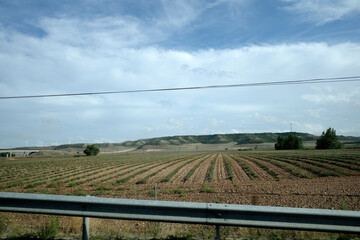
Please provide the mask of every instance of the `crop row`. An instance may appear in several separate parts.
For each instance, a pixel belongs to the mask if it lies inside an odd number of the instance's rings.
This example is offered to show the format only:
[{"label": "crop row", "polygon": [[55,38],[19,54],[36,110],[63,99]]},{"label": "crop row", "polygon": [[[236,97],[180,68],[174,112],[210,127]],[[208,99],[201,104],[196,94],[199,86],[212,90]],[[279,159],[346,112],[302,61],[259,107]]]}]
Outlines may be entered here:
[{"label": "crop row", "polygon": [[254,159],[253,162],[268,173],[273,176],[276,180],[280,180],[280,176],[276,171],[272,169],[267,165],[266,165],[259,161]]},{"label": "crop row", "polygon": [[267,159],[257,158],[270,163],[282,169],[287,172],[288,172],[294,176],[301,178],[311,178],[311,176],[305,173],[301,172],[296,169],[292,167],[287,164],[283,163],[280,161],[269,158]]},{"label": "crop row", "polygon": [[[214,174],[221,174],[225,171],[227,178],[232,181],[237,181],[245,178],[250,180],[269,179],[279,180],[287,177],[294,178],[308,178],[334,176],[351,176],[360,174],[360,152],[338,152],[290,151],[278,152],[235,152],[211,153],[173,154],[123,155],[106,157],[102,156],[91,158],[82,157],[69,159],[34,159],[14,161],[0,161],[0,168],[0,189],[16,188],[12,190],[22,189],[35,190],[42,186],[42,188],[54,188],[67,187],[72,191],[80,185],[91,186],[100,188],[109,182],[113,188],[120,184],[128,183],[144,184],[150,181],[170,182],[186,182],[200,171],[206,182],[214,181]],[[242,168],[241,173],[235,170]],[[203,171],[197,170],[204,167]]]},{"label": "crop row", "polygon": [[320,166],[325,167],[320,164],[317,164],[313,162],[307,163],[294,160],[292,160],[281,158],[277,158],[278,161],[287,163],[294,166],[298,167],[307,171],[311,173],[320,177],[334,176],[338,176],[342,175],[337,170],[331,171],[331,169],[322,169],[315,166]]},{"label": "crop row", "polygon": [[[2,166],[7,166],[2,168],[2,177],[0,181],[0,189],[15,187],[33,188],[48,183],[47,187],[54,187],[68,183],[69,187],[77,186],[86,182],[90,182],[104,177],[104,176],[116,173],[119,168],[129,168],[135,165],[148,164],[156,159],[146,157],[142,162],[134,158],[128,161],[122,159],[118,160],[114,159],[108,161],[105,158],[102,162],[95,158],[83,158],[80,160],[76,159],[71,161],[67,159],[63,160],[56,160],[50,159],[46,161],[42,160],[38,162],[36,159],[31,159],[27,162],[15,162],[13,166],[8,162],[1,162]],[[170,158],[166,156],[161,156],[158,161],[165,159],[169,161],[173,159],[188,159],[190,155],[182,157],[172,155]],[[32,168],[28,167],[33,163],[40,167]],[[15,164],[18,171],[12,171]]]},{"label": "crop row", "polygon": [[236,160],[241,167],[250,179],[258,179],[259,177],[253,170],[246,162],[247,161],[245,161],[237,156],[238,155],[233,155],[234,160]]},{"label": "crop row", "polygon": [[223,155],[223,159],[224,161],[227,174],[228,178],[231,180],[233,180],[234,176],[234,173],[231,165],[229,160],[228,159],[225,155]]},{"label": "crop row", "polygon": [[311,164],[317,166],[325,168],[327,168],[332,171],[337,172],[342,175],[348,175],[350,174],[337,168],[338,167],[358,171],[360,171],[360,167],[355,165],[355,161],[351,163],[353,164],[345,163],[342,161],[330,160],[322,158],[306,158],[298,157],[298,156],[290,158],[291,157],[282,156],[281,158],[287,159],[294,160]]},{"label": "crop row", "polygon": [[211,155],[210,155],[206,157],[194,166],[183,179],[185,183],[192,175],[193,175],[196,170],[205,160],[209,159]]},{"label": "crop row", "polygon": [[200,156],[200,157],[195,158],[188,161],[178,167],[171,172],[165,177],[162,180],[161,178],[161,182],[168,182],[179,170],[183,168],[187,165],[203,157],[204,156]]},{"label": "crop row", "polygon": [[213,180],[213,176],[215,165],[217,159],[219,154],[216,154],[216,155],[212,160],[209,168],[206,175],[206,179],[209,181],[212,181]]},{"label": "crop row", "polygon": [[[336,161],[337,157],[329,154],[328,156],[324,155],[313,155],[306,153],[303,155],[295,154],[293,151],[291,154],[287,153],[281,153],[277,154],[272,152],[268,153],[240,153],[241,157],[253,162],[273,176],[276,176],[276,171],[275,173],[271,171],[271,167],[260,162],[258,160],[272,164],[290,173],[295,176],[303,178],[307,178],[315,176],[321,177],[334,176],[342,176],[359,175],[360,168],[356,165],[360,162],[356,156],[352,156],[350,160],[346,158],[342,158],[338,161]],[[328,160],[330,158],[333,160]]]}]

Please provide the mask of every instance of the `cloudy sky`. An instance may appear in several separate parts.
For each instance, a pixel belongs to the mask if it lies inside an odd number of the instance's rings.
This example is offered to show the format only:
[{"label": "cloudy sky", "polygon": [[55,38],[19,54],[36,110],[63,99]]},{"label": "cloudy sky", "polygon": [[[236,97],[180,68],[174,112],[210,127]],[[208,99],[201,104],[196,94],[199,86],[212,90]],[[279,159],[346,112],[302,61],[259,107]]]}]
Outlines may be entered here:
[{"label": "cloudy sky", "polygon": [[[0,0],[0,97],[9,96],[89,92],[185,87],[224,84],[235,84],[351,76],[360,76],[360,0],[178,0],[86,0],[81,1],[65,0],[61,1],[49,0]],[[10,99],[0,100],[0,148],[23,146],[36,146],[85,142],[119,142],[144,138],[175,135],[256,132],[279,132],[290,131],[290,122],[294,131],[319,134],[329,127],[335,128],[338,134],[360,136],[360,82],[336,83],[180,91],[46,98]]]}]

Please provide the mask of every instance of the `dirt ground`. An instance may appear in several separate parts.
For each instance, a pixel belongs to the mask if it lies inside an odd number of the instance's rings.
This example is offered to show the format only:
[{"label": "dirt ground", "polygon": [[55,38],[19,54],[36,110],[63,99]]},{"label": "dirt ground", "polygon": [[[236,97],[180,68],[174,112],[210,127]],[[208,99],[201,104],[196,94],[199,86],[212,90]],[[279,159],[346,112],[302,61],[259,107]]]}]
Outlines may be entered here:
[{"label": "dirt ground", "polygon": [[[210,191],[202,192],[205,184],[197,184],[193,182],[189,184],[177,184],[161,183],[157,185],[157,199],[168,201],[212,202],[232,204],[311,208],[351,210],[360,210],[360,176],[352,176],[350,177],[332,177],[309,179],[286,179],[278,181],[261,180],[251,181],[245,181],[241,184],[235,184],[228,180],[221,183],[207,183],[206,188]],[[133,239],[150,239],[154,237],[165,237],[170,235],[179,236],[189,235],[199,237],[196,239],[214,239],[215,231],[214,226],[205,226],[163,223],[158,223],[104,219],[91,219],[90,230],[92,236],[102,239],[129,237]],[[256,229],[229,227],[221,227],[222,239],[244,239],[241,237],[249,237],[255,239],[266,239],[270,238],[283,239],[336,239],[343,236],[339,234],[335,234],[308,232]],[[2,236],[11,236],[19,232],[40,232],[52,221],[53,217],[40,215],[5,213],[0,213],[0,219],[5,227]],[[153,185],[135,185],[130,183],[121,187],[121,190],[110,190],[101,196],[108,197],[139,199],[154,199]],[[82,219],[73,217],[56,217],[60,230],[57,236],[74,239],[81,237],[81,229]],[[360,236],[350,235],[350,239],[356,239]]]},{"label": "dirt ground", "polygon": [[[229,180],[217,183],[197,184],[173,184],[161,183],[157,184],[157,199],[167,201],[213,202],[221,203],[253,205],[310,208],[350,210],[360,211],[360,176],[352,176],[350,177],[332,177],[309,179],[288,179],[277,181],[261,180],[241,183],[234,183]],[[135,190],[133,185],[126,185],[125,190],[114,190],[103,195],[106,196],[135,199],[153,199],[153,186],[149,184],[145,186],[139,186]],[[209,190],[203,193],[204,184]]]},{"label": "dirt ground", "polygon": [[[212,152],[181,158],[176,158],[172,161],[161,161],[155,156],[139,165],[135,162],[104,161],[99,163],[94,161],[93,165],[88,163],[81,166],[83,159],[76,163],[64,160],[59,162],[47,160],[36,162],[31,166],[23,164],[16,165],[12,164],[4,165],[3,173],[14,172],[13,178],[18,181],[23,179],[28,182],[5,190],[5,191],[43,193],[43,192],[61,195],[89,195],[100,197],[153,200],[155,196],[154,188],[156,184],[157,200],[191,202],[212,202],[230,204],[328,209],[360,211],[360,172],[339,166],[335,167],[348,174],[343,176],[319,177],[309,171],[285,162],[283,164],[310,176],[312,178],[300,178],[262,158],[261,155],[240,155],[233,153],[216,153]],[[163,223],[154,228],[154,223],[100,219],[92,219],[91,224],[92,234],[114,238],[124,236],[153,236],[158,233],[162,236],[188,234],[200,236],[200,239],[214,239],[214,228],[210,226],[198,226]],[[52,217],[48,216],[7,213],[0,213],[0,237],[18,233],[39,231],[51,221]],[[57,217],[60,230],[60,236],[79,236],[81,232],[81,219],[68,217]],[[222,235],[231,239],[240,236],[253,236],[257,234],[264,236],[266,230],[259,232],[243,228],[224,228]],[[336,238],[340,236],[326,235],[309,235],[297,232],[286,236],[305,238]],[[26,188],[27,184],[36,180],[45,173],[47,177],[46,182],[34,188]],[[276,178],[258,165],[256,161],[262,163],[278,173],[280,177]],[[211,161],[216,157],[212,181],[207,180],[207,175],[210,169]],[[238,160],[249,166],[258,178],[250,177]],[[231,163],[234,178],[230,179],[225,164],[224,157]],[[168,182],[160,181],[180,166],[180,170],[174,174]],[[54,187],[48,187],[56,178],[61,176],[65,177]],[[183,179],[190,170],[199,165],[187,181]],[[140,172],[124,183],[116,182],[137,172]],[[356,169],[360,166],[358,154],[356,160],[350,164]],[[5,177],[1,180],[5,183],[12,183],[12,177]],[[84,181],[73,187],[69,187],[70,183],[80,180]],[[147,182],[138,185],[138,181],[147,177]],[[346,166],[351,163],[345,163],[341,166]],[[49,168],[50,163],[54,169]],[[318,165],[313,167],[321,169]],[[333,155],[325,155],[329,158]]]}]

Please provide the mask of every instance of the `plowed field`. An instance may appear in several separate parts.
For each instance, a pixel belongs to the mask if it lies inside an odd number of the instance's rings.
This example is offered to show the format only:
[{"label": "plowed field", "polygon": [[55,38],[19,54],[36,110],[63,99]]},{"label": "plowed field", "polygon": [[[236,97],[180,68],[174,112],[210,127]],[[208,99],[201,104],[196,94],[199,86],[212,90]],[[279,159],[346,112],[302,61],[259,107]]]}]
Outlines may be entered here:
[{"label": "plowed field", "polygon": [[154,195],[153,188],[156,184],[158,199],[163,200],[214,202],[279,206],[360,210],[360,189],[356,186],[360,186],[360,150],[340,150],[336,151],[288,151],[248,152],[218,152],[203,153],[124,155],[100,156],[96,157],[24,159],[0,160],[0,191],[102,196],[109,197],[153,199]]},{"label": "plowed field", "polygon": [[[334,151],[300,151],[234,152],[230,151],[220,152],[161,154],[137,154],[103,155],[95,157],[48,158],[0,159],[0,191],[10,191],[15,192],[101,196],[102,197],[141,199],[154,199],[154,188],[156,184],[158,200],[209,202],[271,206],[296,207],[354,210],[360,211],[360,150],[338,150]],[[9,230],[3,236],[19,232],[26,233],[38,228],[42,229],[51,221],[49,217],[35,215],[0,213],[0,225]],[[117,221],[105,219],[92,219],[92,234],[109,235],[120,230],[129,235],[136,235],[140,232],[145,235],[154,227],[151,223],[128,221]],[[58,220],[64,236],[74,235],[76,238],[81,232],[81,219],[59,216]],[[184,225],[179,226],[163,222],[159,230],[164,237],[184,230]],[[213,232],[213,228],[186,226],[187,232],[204,237],[205,232],[210,236]],[[222,234],[229,236],[243,236],[247,233],[251,239],[253,233],[240,228],[231,233],[228,228]],[[331,235],[309,235],[308,238],[338,238]],[[262,238],[268,232],[258,232]],[[291,234],[290,238],[298,237],[297,233]],[[22,230],[17,229],[21,224]]]}]

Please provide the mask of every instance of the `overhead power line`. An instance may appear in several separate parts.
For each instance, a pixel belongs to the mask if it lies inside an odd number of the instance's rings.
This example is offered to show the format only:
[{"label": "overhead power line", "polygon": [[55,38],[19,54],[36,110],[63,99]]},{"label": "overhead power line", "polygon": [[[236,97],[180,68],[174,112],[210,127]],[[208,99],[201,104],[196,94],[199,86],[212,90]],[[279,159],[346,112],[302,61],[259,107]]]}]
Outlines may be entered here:
[{"label": "overhead power line", "polygon": [[156,92],[173,91],[196,90],[206,89],[225,88],[253,87],[262,86],[286,85],[307,84],[331,83],[346,82],[353,82],[360,81],[360,76],[351,76],[349,77],[323,78],[312,79],[302,80],[282,81],[268,82],[246,83],[240,84],[218,85],[198,86],[189,87],[167,88],[150,89],[128,90],[113,91],[93,92],[73,93],[51,94],[38,95],[16,96],[10,96],[0,97],[0,100],[9,99],[37,98],[56,97],[69,97],[73,96],[96,95],[118,94],[133,93]]}]

